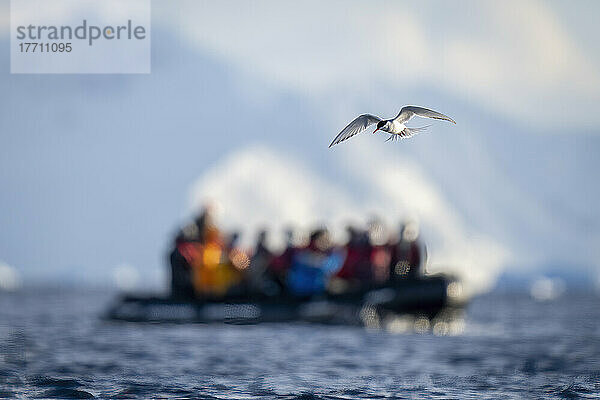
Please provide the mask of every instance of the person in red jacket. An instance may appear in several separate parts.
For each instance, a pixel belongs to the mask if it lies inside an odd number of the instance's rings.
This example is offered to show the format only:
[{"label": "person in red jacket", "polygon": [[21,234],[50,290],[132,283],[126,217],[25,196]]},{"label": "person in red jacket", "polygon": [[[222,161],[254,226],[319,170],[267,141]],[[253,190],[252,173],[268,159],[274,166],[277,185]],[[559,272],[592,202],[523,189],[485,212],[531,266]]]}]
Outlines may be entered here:
[{"label": "person in red jacket", "polygon": [[360,286],[371,281],[372,277],[372,272],[370,260],[371,248],[367,233],[350,225],[346,228],[349,238],[345,247],[346,255],[343,266],[335,277],[345,280],[351,287]]},{"label": "person in red jacket", "polygon": [[298,250],[294,243],[294,232],[292,228],[288,228],[285,232],[286,242],[284,251],[280,254],[272,258],[272,260],[268,268],[271,277],[279,286],[282,291],[286,289],[287,274],[291,266],[293,258],[297,250]]},{"label": "person in red jacket", "polygon": [[370,251],[369,258],[371,270],[371,282],[375,284],[380,284],[386,282],[389,276],[389,270],[391,258],[391,252],[387,230],[383,222],[379,218],[375,217],[369,221],[368,228],[368,235],[370,247]]}]

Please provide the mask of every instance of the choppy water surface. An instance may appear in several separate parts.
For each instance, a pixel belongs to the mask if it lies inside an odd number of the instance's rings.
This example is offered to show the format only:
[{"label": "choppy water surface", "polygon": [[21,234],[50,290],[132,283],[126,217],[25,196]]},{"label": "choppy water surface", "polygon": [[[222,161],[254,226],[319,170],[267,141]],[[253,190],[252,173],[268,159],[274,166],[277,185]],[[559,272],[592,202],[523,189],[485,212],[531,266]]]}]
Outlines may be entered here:
[{"label": "choppy water surface", "polygon": [[104,293],[71,293],[56,291],[29,291],[13,294],[0,294],[0,398],[140,398],[247,399],[260,398],[293,399],[432,398],[600,398],[600,311],[598,297],[580,295],[539,304],[524,296],[484,296],[473,301],[467,311],[463,333],[454,337],[410,333],[396,334],[359,328],[285,324],[246,326],[216,325],[159,325],[105,322],[97,318],[113,295]]}]

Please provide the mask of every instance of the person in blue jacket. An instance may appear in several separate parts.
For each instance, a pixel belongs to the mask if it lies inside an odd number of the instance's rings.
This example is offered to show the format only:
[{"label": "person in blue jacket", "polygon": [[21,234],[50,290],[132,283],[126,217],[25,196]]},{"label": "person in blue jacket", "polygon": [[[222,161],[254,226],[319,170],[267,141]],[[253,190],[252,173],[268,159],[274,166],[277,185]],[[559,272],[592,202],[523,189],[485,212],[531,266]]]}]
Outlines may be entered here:
[{"label": "person in blue jacket", "polygon": [[328,282],[331,276],[335,275],[342,265],[344,261],[344,254],[332,250],[329,232],[325,229],[318,229],[311,234],[309,243],[307,247],[296,252],[292,259],[292,264],[287,277],[287,288],[290,293],[297,296],[310,296],[324,293]]}]

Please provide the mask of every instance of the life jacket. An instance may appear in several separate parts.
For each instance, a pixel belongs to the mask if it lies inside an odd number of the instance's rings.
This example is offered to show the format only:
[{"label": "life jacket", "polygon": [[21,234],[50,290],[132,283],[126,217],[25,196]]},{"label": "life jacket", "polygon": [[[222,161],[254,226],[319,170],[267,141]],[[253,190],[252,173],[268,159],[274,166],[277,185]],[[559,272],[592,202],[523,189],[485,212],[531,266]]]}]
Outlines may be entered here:
[{"label": "life jacket", "polygon": [[222,244],[218,240],[213,240],[203,244],[196,244],[193,250],[188,250],[188,254],[193,258],[190,264],[192,267],[192,283],[197,294],[201,296],[216,297],[221,297],[225,295],[231,287],[241,282],[241,274],[228,260],[225,256]]}]

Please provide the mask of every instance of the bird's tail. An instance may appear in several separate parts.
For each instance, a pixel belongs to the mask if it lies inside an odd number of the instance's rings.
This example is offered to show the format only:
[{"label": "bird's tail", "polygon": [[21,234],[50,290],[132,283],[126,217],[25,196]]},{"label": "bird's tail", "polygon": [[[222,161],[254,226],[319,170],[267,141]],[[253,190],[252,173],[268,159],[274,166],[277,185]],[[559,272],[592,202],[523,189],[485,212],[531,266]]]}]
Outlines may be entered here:
[{"label": "bird's tail", "polygon": [[406,139],[416,135],[417,134],[423,131],[424,131],[432,125],[426,125],[428,126],[418,127],[412,128],[406,127],[398,134],[390,134],[390,135],[386,141],[402,139]]},{"label": "bird's tail", "polygon": [[428,125],[421,127],[417,127],[411,128],[407,127],[403,130],[403,134],[400,134],[401,138],[408,138],[420,133],[428,129],[432,125]]}]

